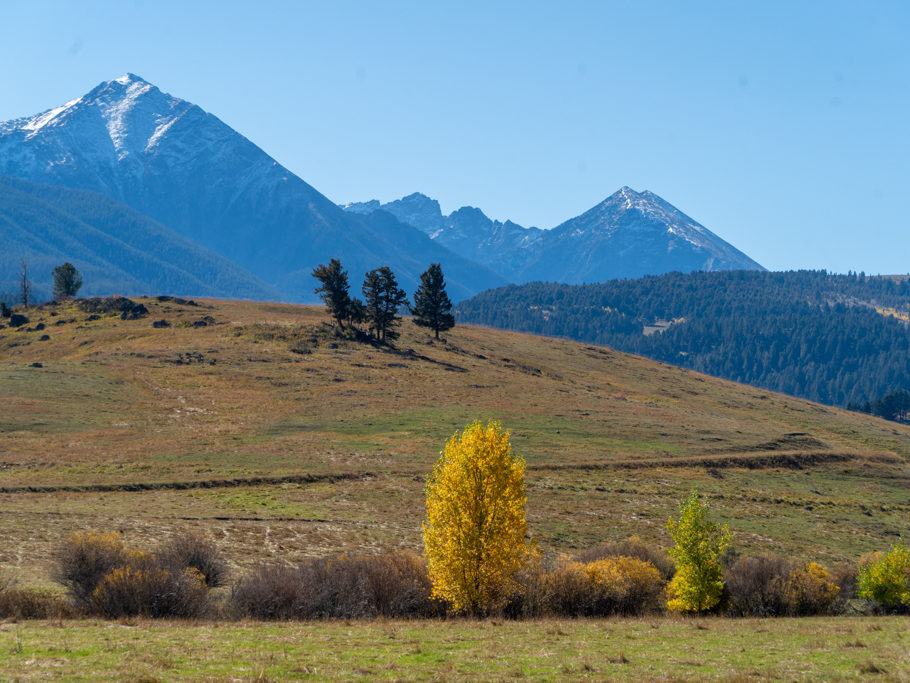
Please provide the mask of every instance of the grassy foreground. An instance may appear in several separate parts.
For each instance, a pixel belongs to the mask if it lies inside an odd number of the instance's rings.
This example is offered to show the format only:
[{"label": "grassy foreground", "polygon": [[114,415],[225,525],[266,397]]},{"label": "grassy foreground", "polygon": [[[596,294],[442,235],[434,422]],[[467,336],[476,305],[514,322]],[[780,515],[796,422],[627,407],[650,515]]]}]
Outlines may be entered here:
[{"label": "grassy foreground", "polygon": [[289,623],[220,623],[186,624],[170,622],[32,622],[0,625],[0,676],[3,680],[48,678],[76,680],[213,680],[384,679],[497,680],[506,678],[549,679],[701,679],[748,680],[773,677],[794,680],[843,679],[910,680],[910,619],[905,617],[873,618],[830,618],[755,620],[656,618],[614,620],[343,622]]}]

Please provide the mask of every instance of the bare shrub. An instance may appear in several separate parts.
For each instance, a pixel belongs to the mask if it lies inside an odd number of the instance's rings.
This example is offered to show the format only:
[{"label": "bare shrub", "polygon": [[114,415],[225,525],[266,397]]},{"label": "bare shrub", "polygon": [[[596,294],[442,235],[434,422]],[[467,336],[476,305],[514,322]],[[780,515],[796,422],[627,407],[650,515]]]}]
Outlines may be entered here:
[{"label": "bare shrub", "polygon": [[406,550],[375,556],[343,556],[310,560],[295,568],[277,565],[264,565],[238,582],[234,587],[230,601],[231,611],[237,616],[264,619],[312,619],[382,617],[424,617],[442,614],[441,606],[430,598],[431,584],[422,558]]},{"label": "bare shrub", "polygon": [[606,542],[583,551],[577,556],[578,562],[589,563],[612,557],[632,557],[650,563],[658,570],[665,581],[669,581],[675,573],[676,565],[663,549],[655,548],[649,546],[636,536],[632,536],[625,540],[614,542]]},{"label": "bare shrub", "polygon": [[854,564],[840,566],[833,569],[831,573],[833,582],[840,588],[836,598],[831,606],[831,612],[838,614],[843,613],[847,608],[849,602],[857,597],[858,575],[858,566]]},{"label": "bare shrub", "polygon": [[778,556],[767,555],[754,557],[747,556],[739,558],[725,570],[724,579],[730,605],[729,614],[736,616],[779,616],[785,614],[787,608],[784,596],[784,585],[791,570],[791,563]]},{"label": "bare shrub", "polygon": [[365,596],[368,611],[376,615],[386,617],[421,617],[438,615],[442,613],[440,604],[430,599],[432,587],[424,559],[412,552],[403,550],[388,553],[378,556],[365,556],[350,558],[347,571],[360,578],[358,583]]},{"label": "bare shrub", "polygon": [[29,619],[73,618],[76,613],[66,599],[60,594],[47,590],[11,586],[0,593],[0,618]]},{"label": "bare shrub", "polygon": [[229,569],[228,564],[221,552],[215,544],[200,534],[192,532],[183,532],[171,538],[159,547],[156,556],[159,564],[174,574],[180,574],[186,569],[195,569],[201,574],[205,585],[210,588],[223,586],[227,584]]},{"label": "bare shrub", "polygon": [[99,533],[90,531],[84,532],[80,531],[73,534],[56,550],[56,565],[53,575],[55,580],[66,588],[78,606],[87,607],[91,604],[91,595],[107,574],[126,563],[129,552],[118,532]]},{"label": "bare shrub", "polygon": [[111,618],[126,616],[140,616],[156,618],[167,617],[179,617],[188,618],[201,616],[207,607],[207,590],[201,573],[193,569],[187,569],[180,573],[175,573],[154,564],[143,566],[126,566],[117,568],[103,578],[91,596],[91,608],[94,613]]}]

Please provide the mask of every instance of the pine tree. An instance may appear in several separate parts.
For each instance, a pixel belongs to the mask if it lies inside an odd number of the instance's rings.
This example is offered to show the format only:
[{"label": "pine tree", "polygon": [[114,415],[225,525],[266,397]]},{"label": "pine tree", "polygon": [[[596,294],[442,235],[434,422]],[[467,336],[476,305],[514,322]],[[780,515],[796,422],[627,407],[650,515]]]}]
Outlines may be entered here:
[{"label": "pine tree", "polygon": [[314,290],[322,299],[330,316],[334,319],[343,330],[345,321],[350,321],[352,317],[352,303],[349,293],[348,275],[341,265],[338,259],[332,258],[328,265],[321,264],[315,268],[312,273],[313,277],[320,281],[321,286]]},{"label": "pine tree", "polygon": [[362,288],[364,299],[363,310],[365,319],[379,342],[393,341],[398,335],[394,328],[399,322],[398,309],[407,302],[407,293],[398,287],[397,280],[389,267],[384,266],[368,272],[365,276]]},{"label": "pine tree", "polygon": [[78,271],[73,264],[68,262],[56,267],[52,272],[52,275],[54,284],[53,293],[55,299],[57,300],[75,297],[83,282],[82,278]]},{"label": "pine tree", "polygon": [[455,323],[454,317],[451,313],[452,304],[445,290],[445,282],[440,263],[433,263],[421,276],[421,282],[417,290],[414,294],[414,306],[410,309],[415,318],[414,322],[418,325],[432,329],[435,334],[435,338],[439,339],[439,332],[447,330],[453,327]]}]

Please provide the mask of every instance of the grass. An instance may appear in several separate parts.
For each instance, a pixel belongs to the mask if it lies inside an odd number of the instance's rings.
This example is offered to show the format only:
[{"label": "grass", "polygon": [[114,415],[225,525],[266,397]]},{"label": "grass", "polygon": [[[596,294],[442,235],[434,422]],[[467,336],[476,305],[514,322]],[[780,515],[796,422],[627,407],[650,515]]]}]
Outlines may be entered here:
[{"label": "grass", "polygon": [[910,676],[910,633],[906,617],[752,620],[662,618],[613,620],[555,620],[520,622],[487,620],[278,623],[185,623],[138,621],[104,622],[88,621],[34,622],[0,625],[0,679],[53,678],[72,680],[339,680],[362,679],[398,680],[607,679],[641,680],[670,679],[725,680],[781,679],[904,680]]},{"label": "grass", "polygon": [[[797,557],[837,564],[887,546],[910,520],[910,427],[716,379],[596,346],[460,325],[438,342],[406,320],[396,349],[357,343],[335,334],[318,308],[253,302],[202,301],[195,307],[143,298],[149,317],[129,322],[111,316],[92,321],[72,305],[29,310],[30,328],[43,321],[45,330],[0,328],[0,535],[0,567],[16,570],[26,583],[47,584],[52,549],[74,529],[121,529],[129,544],[148,548],[179,528],[200,530],[218,542],[239,572],[267,557],[288,560],[338,552],[365,552],[401,546],[419,550],[424,481],[447,437],[473,419],[497,418],[512,431],[513,448],[526,458],[530,529],[542,546],[562,553],[635,534],[657,545],[669,544],[663,524],[694,484],[710,496],[717,517],[730,524],[741,552],[782,550]],[[214,325],[191,327],[202,316],[212,316]],[[171,328],[153,329],[150,321],[165,318]]]}]

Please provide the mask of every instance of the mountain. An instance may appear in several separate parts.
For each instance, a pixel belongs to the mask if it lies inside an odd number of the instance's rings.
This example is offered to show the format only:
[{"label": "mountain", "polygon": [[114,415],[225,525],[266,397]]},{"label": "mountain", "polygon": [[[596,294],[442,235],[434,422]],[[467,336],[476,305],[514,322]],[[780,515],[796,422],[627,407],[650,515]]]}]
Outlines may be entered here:
[{"label": "mountain", "polygon": [[673,273],[587,285],[566,285],[538,282],[487,291],[459,304],[455,311],[458,321],[561,337],[608,346],[716,376],[833,405],[863,404],[891,393],[910,390],[910,277],[868,277],[861,275],[835,275],[820,271],[777,273],[754,271]]},{"label": "mountain", "polygon": [[67,261],[72,262],[83,276],[84,285],[79,294],[90,295],[113,293],[130,294],[166,293],[183,295],[278,300],[279,292],[228,260],[196,244],[131,208],[100,193],[36,184],[0,175],[0,289],[7,301],[17,288],[15,279],[24,259],[27,263],[37,299],[49,298],[52,288],[51,269]]},{"label": "mountain", "polygon": [[169,95],[136,75],[131,74],[103,83],[85,95],[39,115],[0,123],[0,173],[35,182],[100,192],[126,204],[206,248],[230,260],[279,290],[286,300],[315,301],[311,269],[337,256],[349,270],[355,289],[361,273],[381,265],[390,265],[404,288],[413,292],[421,272],[432,262],[442,263],[453,299],[460,299],[484,289],[506,283],[497,273],[454,254],[413,227],[383,218],[347,213],[212,114],[191,103]]},{"label": "mountain", "polygon": [[453,251],[495,269],[512,282],[520,283],[538,280],[576,284],[675,271],[764,270],[759,264],[652,192],[637,192],[624,186],[592,209],[550,230],[523,227],[512,222],[493,221],[476,208],[466,206],[445,217],[435,200],[418,193],[381,205],[377,200],[347,205],[344,210],[368,215],[380,209],[418,228]]},{"label": "mountain", "polygon": [[492,269],[511,282],[523,281],[521,273],[528,255],[536,252],[535,242],[547,232],[536,228],[525,228],[510,221],[502,222],[490,219],[480,209],[468,206],[462,207],[447,216],[443,215],[438,201],[420,193],[415,193],[383,205],[376,200],[348,204],[343,207],[345,211],[362,215],[373,215],[379,211],[389,213],[402,222],[416,227],[436,242],[456,253]]},{"label": "mountain", "polygon": [[563,223],[548,233],[535,258],[530,259],[523,272],[524,280],[558,281],[574,284],[626,277],[630,278],[675,271],[764,270],[760,265],[658,196],[648,191],[639,193],[624,187],[599,204],[581,215]]}]

